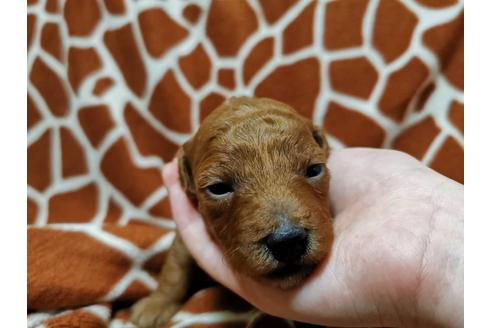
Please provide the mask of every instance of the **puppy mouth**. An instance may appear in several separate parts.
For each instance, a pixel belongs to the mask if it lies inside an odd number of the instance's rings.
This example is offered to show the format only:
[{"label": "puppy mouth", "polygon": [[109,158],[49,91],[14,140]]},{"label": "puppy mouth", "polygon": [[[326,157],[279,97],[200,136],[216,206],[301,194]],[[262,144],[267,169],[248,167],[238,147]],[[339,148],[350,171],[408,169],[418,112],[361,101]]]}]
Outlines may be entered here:
[{"label": "puppy mouth", "polygon": [[307,276],[314,270],[315,266],[314,264],[285,264],[280,266],[271,272],[266,275],[270,280],[283,280],[294,277],[300,279],[301,279]]}]

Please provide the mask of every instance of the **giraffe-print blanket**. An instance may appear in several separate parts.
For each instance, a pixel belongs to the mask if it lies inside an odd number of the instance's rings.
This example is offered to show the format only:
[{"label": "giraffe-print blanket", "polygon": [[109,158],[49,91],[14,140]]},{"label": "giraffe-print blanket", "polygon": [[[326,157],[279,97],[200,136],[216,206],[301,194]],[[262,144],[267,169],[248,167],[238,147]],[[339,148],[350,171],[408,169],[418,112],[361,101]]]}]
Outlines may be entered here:
[{"label": "giraffe-print blanket", "polygon": [[[332,148],[359,146],[393,148],[409,153],[444,175],[463,183],[463,0],[355,0],[333,1],[285,0],[192,0],[28,0],[28,93],[28,189],[28,326],[130,327],[128,307],[156,286],[155,278],[174,236],[174,226],[160,172],[163,164],[171,160],[176,150],[197,128],[210,111],[231,95],[254,95],[271,97],[292,105],[328,131]],[[209,288],[194,294],[173,319],[172,325],[178,327],[222,327],[293,326],[289,322],[264,315],[222,288]]]}]

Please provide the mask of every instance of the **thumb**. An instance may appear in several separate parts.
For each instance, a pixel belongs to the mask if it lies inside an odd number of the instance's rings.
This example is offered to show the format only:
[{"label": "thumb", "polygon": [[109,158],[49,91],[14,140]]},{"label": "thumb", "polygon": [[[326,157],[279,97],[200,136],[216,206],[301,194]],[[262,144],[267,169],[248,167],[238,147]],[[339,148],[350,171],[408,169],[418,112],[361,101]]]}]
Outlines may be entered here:
[{"label": "thumb", "polygon": [[236,291],[238,290],[238,283],[234,275],[232,270],[224,258],[223,254],[219,247],[211,237],[208,232],[201,216],[194,207],[186,195],[180,183],[177,162],[175,158],[171,163],[166,164],[163,170],[163,176],[171,206],[171,211],[178,230],[183,240],[191,254],[199,266],[213,278],[224,285]]},{"label": "thumb", "polygon": [[176,158],[173,161],[165,165],[163,171],[163,175],[164,183],[168,191],[168,195],[171,206],[173,217],[179,230],[186,230],[189,225],[198,224],[202,223],[200,216],[189,200],[182,188],[179,178],[178,168]]}]

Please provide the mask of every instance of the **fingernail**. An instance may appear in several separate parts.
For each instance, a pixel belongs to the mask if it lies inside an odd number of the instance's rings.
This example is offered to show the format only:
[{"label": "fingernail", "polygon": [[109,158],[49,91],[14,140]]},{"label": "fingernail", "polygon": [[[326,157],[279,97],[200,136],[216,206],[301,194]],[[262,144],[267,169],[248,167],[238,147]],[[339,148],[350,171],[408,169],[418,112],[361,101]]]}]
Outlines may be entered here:
[{"label": "fingernail", "polygon": [[165,164],[162,170],[162,175],[164,182],[165,186],[166,185],[170,182],[168,178],[169,176],[169,172],[171,164],[172,163],[168,163],[166,164]]},{"label": "fingernail", "polygon": [[162,170],[162,175],[165,185],[170,186],[168,185],[174,184],[179,180],[175,177],[175,173],[174,171],[176,168],[177,161],[175,157],[172,161],[165,164]]}]

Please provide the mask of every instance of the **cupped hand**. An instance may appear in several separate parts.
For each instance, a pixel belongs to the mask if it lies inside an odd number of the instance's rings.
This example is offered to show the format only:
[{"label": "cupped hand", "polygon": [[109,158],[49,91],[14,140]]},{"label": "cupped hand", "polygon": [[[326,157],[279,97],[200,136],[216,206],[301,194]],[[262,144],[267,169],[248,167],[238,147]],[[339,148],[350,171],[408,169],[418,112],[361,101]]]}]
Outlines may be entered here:
[{"label": "cupped hand", "polygon": [[294,320],[326,325],[349,326],[434,326],[457,327],[463,325],[463,186],[437,173],[406,154],[389,150],[354,148],[332,152],[328,164],[331,176],[330,189],[330,203],[334,220],[334,240],[328,257],[302,285],[290,290],[281,290],[250,279],[228,265],[219,246],[209,236],[200,215],[187,198],[180,185],[175,161],[164,167],[164,180],[169,192],[173,216],[183,239],[198,264],[215,279],[260,309],[270,314]]}]

